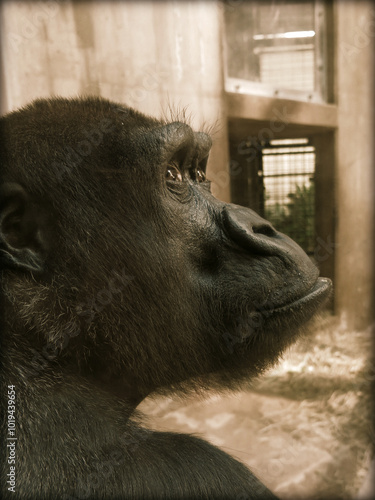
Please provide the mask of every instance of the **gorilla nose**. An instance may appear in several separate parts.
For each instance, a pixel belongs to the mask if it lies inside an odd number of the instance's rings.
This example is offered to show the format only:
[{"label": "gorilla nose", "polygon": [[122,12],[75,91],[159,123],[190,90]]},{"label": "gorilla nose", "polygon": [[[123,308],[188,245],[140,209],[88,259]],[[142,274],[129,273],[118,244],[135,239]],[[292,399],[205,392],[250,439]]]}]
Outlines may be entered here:
[{"label": "gorilla nose", "polygon": [[222,210],[222,218],[224,231],[230,240],[245,249],[254,253],[262,255],[276,255],[287,252],[290,246],[290,253],[304,254],[303,250],[292,240],[283,234],[275,230],[271,224],[256,213],[250,209],[232,204],[226,204]]}]

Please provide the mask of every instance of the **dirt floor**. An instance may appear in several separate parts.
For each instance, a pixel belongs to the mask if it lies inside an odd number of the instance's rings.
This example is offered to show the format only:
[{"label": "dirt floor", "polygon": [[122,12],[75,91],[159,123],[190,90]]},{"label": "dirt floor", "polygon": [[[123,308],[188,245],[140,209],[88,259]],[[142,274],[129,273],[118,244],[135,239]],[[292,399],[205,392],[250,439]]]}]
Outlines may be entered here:
[{"label": "dirt floor", "polygon": [[148,418],[148,426],[155,429],[190,433],[203,437],[248,465],[259,478],[282,499],[334,499],[375,498],[366,491],[374,441],[371,388],[374,384],[375,372],[371,357],[373,352],[371,330],[363,332],[351,332],[328,316],[320,321],[316,333],[307,337],[294,346],[284,357],[280,364],[245,391],[234,395],[220,396],[214,395],[203,401],[196,398],[190,398],[183,401],[162,397],[146,400],[138,407]]}]

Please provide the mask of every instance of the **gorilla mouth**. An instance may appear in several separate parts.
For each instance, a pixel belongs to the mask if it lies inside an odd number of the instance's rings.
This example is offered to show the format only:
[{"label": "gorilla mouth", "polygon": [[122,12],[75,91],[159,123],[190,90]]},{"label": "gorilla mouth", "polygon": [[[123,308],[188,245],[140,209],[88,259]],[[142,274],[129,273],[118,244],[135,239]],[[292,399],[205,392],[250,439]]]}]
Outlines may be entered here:
[{"label": "gorilla mouth", "polygon": [[303,309],[311,307],[318,308],[324,301],[328,299],[332,289],[332,283],[330,279],[326,278],[318,278],[314,285],[309,289],[307,293],[292,302],[274,308],[270,310],[270,313],[275,313],[290,312],[293,310]]}]

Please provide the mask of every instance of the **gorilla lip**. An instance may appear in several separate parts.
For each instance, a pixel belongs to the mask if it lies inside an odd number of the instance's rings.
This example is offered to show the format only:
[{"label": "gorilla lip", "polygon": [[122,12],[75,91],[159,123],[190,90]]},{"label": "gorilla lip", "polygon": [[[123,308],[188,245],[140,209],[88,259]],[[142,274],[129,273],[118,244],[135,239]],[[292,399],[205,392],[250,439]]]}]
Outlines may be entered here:
[{"label": "gorilla lip", "polygon": [[331,280],[327,278],[323,278],[319,277],[312,287],[308,291],[307,293],[292,302],[274,308],[270,310],[271,313],[284,312],[289,311],[293,308],[301,307],[305,307],[310,301],[315,303],[318,301],[324,302],[328,298],[332,288],[332,284]]}]

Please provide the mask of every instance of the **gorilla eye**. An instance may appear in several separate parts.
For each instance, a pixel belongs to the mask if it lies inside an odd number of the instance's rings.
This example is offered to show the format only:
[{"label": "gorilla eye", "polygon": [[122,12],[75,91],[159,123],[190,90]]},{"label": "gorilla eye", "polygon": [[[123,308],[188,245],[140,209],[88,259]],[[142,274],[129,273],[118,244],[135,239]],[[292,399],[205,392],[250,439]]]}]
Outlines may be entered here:
[{"label": "gorilla eye", "polygon": [[202,169],[198,167],[191,170],[190,173],[192,180],[196,182],[201,183],[206,181],[206,175],[203,169]]},{"label": "gorilla eye", "polygon": [[200,169],[197,169],[196,174],[196,181],[198,182],[202,182],[206,181],[206,175],[204,171]]},{"label": "gorilla eye", "polygon": [[181,173],[176,164],[173,163],[168,165],[166,173],[166,179],[167,181],[178,182],[182,182],[183,178]]}]

